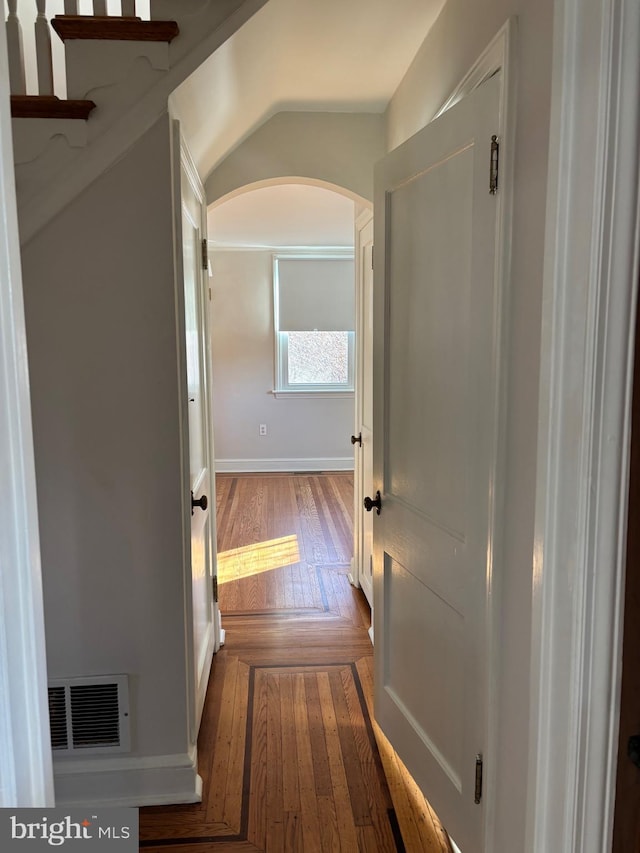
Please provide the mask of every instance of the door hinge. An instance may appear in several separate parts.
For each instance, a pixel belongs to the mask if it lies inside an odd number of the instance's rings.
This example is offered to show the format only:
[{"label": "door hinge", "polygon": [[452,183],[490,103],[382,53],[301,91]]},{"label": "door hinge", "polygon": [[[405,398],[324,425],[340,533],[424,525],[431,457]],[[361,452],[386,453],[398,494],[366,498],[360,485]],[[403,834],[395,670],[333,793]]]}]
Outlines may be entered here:
[{"label": "door hinge", "polygon": [[213,592],[213,599],[214,603],[218,603],[219,600],[218,595],[218,580],[217,576],[213,576],[212,582]]},{"label": "door hinge", "polygon": [[374,247],[372,243],[371,250],[371,268],[373,271],[374,267]]},{"label": "door hinge", "polygon": [[496,194],[498,187],[499,154],[499,143],[496,135],[491,136],[490,163],[490,173],[489,190],[490,194]]},{"label": "door hinge", "polygon": [[202,267],[204,270],[208,270],[208,242],[206,238],[201,240],[202,263]]},{"label": "door hinge", "polygon": [[483,775],[483,758],[481,754],[476,755],[475,776],[475,796],[474,800],[475,804],[480,804],[482,797]]}]

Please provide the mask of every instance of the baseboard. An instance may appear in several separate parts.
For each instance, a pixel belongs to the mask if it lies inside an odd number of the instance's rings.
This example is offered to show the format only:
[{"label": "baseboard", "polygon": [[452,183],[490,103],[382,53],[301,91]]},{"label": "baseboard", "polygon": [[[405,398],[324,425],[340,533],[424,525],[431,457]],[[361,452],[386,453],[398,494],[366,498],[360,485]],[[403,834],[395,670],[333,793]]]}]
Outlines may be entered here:
[{"label": "baseboard", "polygon": [[135,807],[149,805],[184,804],[201,802],[202,797],[202,780],[196,769],[196,750],[191,754],[166,755],[149,757],[117,757],[101,760],[94,757],[80,760],[54,762],[55,805],[68,808],[103,807]]},{"label": "baseboard", "polygon": [[282,458],[260,459],[215,459],[215,470],[220,473],[254,473],[281,472],[318,471],[352,471],[354,467],[354,461],[353,456],[334,458]]}]

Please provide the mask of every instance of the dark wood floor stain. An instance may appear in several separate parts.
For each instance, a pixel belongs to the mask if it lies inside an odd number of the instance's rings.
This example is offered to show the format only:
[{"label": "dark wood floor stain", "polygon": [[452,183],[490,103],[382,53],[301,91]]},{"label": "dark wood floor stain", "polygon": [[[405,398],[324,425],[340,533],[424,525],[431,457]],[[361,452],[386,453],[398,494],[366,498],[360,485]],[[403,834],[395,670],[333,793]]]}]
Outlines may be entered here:
[{"label": "dark wood floor stain", "polygon": [[217,501],[220,602],[227,643],[215,656],[198,744],[199,771],[204,781],[202,804],[143,808],[140,814],[140,846],[147,851],[185,852],[224,851],[383,853],[401,851],[451,853],[446,834],[372,719],[373,652],[368,635],[370,612],[364,596],[348,582],[352,543],[353,479],[350,473],[338,474],[218,476]]}]

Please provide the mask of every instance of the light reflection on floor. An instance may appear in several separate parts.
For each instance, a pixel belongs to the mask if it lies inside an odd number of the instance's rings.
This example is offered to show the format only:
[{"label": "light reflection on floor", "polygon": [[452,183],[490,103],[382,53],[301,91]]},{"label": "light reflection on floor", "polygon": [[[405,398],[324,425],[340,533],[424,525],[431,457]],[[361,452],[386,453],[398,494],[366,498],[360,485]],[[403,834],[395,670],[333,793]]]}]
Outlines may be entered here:
[{"label": "light reflection on floor", "polygon": [[300,554],[297,535],[287,536],[237,548],[222,552],[217,555],[217,568],[219,585],[235,580],[248,577],[282,567],[294,564],[300,561]]}]

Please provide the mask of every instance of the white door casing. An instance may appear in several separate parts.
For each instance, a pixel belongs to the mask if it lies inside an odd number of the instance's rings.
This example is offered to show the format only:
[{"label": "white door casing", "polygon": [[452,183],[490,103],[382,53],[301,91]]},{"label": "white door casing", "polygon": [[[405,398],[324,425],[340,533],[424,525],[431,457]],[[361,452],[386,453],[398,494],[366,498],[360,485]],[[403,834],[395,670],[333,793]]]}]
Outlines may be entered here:
[{"label": "white door casing", "polygon": [[[190,545],[185,569],[188,594],[186,598],[188,647],[189,698],[193,705],[190,714],[191,743],[196,743],[208,682],[212,656],[219,646],[219,616],[217,604],[214,600],[214,580],[216,576],[215,537],[215,484],[212,463],[213,458],[210,391],[210,355],[208,319],[208,277],[203,260],[203,243],[206,239],[206,202],[202,184],[184,141],[180,137],[180,197],[185,350],[184,367],[186,380],[184,405],[187,413],[184,438],[189,453],[184,457],[187,468],[185,506],[189,524],[185,526],[185,537]],[[178,122],[174,133],[179,134]]]},{"label": "white door casing", "polygon": [[373,480],[373,371],[373,218],[372,211],[367,210],[356,220],[356,338],[357,356],[355,424],[355,436],[361,439],[355,446],[354,483],[354,561],[355,565],[354,580],[362,589],[370,605],[373,606],[372,548],[373,544],[373,519],[370,513],[364,513],[363,500]]},{"label": "white door casing", "polygon": [[0,808],[19,807],[46,808],[54,805],[54,794],[48,706],[45,637],[30,398],[14,175],[6,40],[0,40],[0,232],[0,472],[0,646]]},{"label": "white door casing", "polygon": [[382,513],[374,519],[374,615],[376,678],[376,718],[451,834],[466,853],[485,850],[485,802],[475,804],[476,756],[487,758],[493,595],[497,544],[496,502],[500,493],[498,444],[502,414],[501,355],[502,280],[499,253],[501,227],[499,198],[488,191],[492,134],[498,134],[503,77],[497,74],[385,158],[376,167],[375,216],[374,369],[374,490],[382,493]]},{"label": "white door casing", "polygon": [[640,105],[637,82],[640,76],[640,6],[636,0],[555,0],[551,128],[545,245],[532,616],[531,706],[526,853],[552,849],[564,853],[598,853],[611,849],[618,745],[631,408],[640,247],[639,187]]}]

